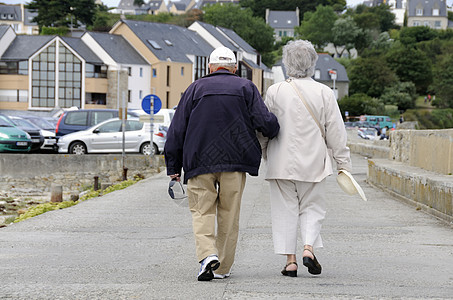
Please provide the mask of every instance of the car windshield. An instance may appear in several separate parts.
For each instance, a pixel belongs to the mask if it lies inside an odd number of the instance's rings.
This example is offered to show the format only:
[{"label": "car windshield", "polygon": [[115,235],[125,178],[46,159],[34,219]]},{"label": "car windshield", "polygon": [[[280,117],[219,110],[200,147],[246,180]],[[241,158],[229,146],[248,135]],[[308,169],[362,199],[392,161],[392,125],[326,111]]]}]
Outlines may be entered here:
[{"label": "car windshield", "polygon": [[12,119],[13,123],[18,126],[23,127],[35,129],[41,129],[35,125],[27,120],[18,118],[19,119]]},{"label": "car windshield", "polygon": [[3,127],[14,127],[14,125],[7,117],[0,115],[0,123],[1,121],[0,125]]},{"label": "car windshield", "polygon": [[35,118],[27,120],[31,122],[42,129],[52,130],[55,129],[55,126],[47,121],[43,119],[37,118]]},{"label": "car windshield", "polygon": [[8,121],[1,116],[0,117],[0,127],[13,127]]}]

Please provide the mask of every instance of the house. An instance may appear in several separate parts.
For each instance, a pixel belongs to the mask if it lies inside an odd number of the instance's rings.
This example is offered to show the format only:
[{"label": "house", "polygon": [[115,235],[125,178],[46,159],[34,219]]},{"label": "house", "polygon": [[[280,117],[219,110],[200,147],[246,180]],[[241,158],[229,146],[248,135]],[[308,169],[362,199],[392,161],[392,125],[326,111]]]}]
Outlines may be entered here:
[{"label": "house", "polygon": [[406,11],[407,4],[407,0],[390,0],[385,3],[389,5],[391,10],[395,16],[395,24],[402,26],[404,25],[404,19]]},{"label": "house", "polygon": [[204,6],[208,5],[221,4],[219,5],[230,4],[235,4],[239,5],[240,4],[240,0],[199,0],[194,8],[196,8],[202,10]]},{"label": "house", "polygon": [[281,41],[282,37],[295,37],[295,30],[294,28],[300,25],[299,18],[299,7],[294,11],[277,11],[266,9],[266,23],[274,29],[274,37],[276,41]]},{"label": "house", "polygon": [[[313,79],[328,86],[334,90],[335,95],[338,100],[348,95],[349,85],[349,81],[346,70],[344,67],[328,54],[322,53],[318,53],[318,59],[315,66],[315,73]],[[288,77],[284,66],[281,60],[273,66],[272,70],[274,73],[275,82],[285,81]]]},{"label": "house", "polygon": [[271,71],[261,62],[261,57],[258,52],[232,30],[198,21],[195,21],[192,25],[187,28],[196,32],[214,48],[224,46],[232,50],[236,55],[238,62],[238,67],[237,74],[252,81],[261,93],[265,92],[267,86],[269,86],[269,82],[264,83],[264,78],[268,79],[272,75],[264,73]]},{"label": "house", "polygon": [[36,17],[38,13],[33,13],[29,10],[25,8],[24,4],[16,5],[6,5],[0,4],[0,24],[8,25],[12,26],[16,33],[21,34],[26,34],[30,35],[35,34],[39,34],[39,27],[37,23],[33,22],[34,17]]},{"label": "house", "polygon": [[174,25],[130,20],[120,20],[113,27],[110,33],[123,36],[137,51],[143,57],[151,64],[151,93],[157,95],[161,100],[164,108],[171,108],[178,104],[181,96],[189,85],[195,80],[207,74],[208,70],[207,64],[209,55],[215,49],[197,33],[182,27]]},{"label": "house", "polygon": [[42,111],[73,107],[84,108],[117,108],[119,104],[119,98],[123,97],[128,100],[128,107],[139,108],[141,103],[140,90],[144,94],[150,91],[149,82],[150,66],[148,62],[137,53],[131,45],[121,37],[106,34],[88,33],[81,38],[33,35],[17,35],[11,26],[0,25],[0,109],[19,110],[38,110]]},{"label": "house", "polygon": [[407,27],[423,26],[427,26],[434,29],[447,29],[449,24],[446,0],[433,0],[429,1],[421,0],[408,0],[407,7]]},{"label": "house", "polygon": [[195,7],[196,1],[194,0],[182,0],[176,1],[170,1],[167,8],[170,13],[180,15],[178,14],[183,14]]},{"label": "house", "polygon": [[[96,94],[94,93],[86,94],[86,104],[106,104],[108,108],[115,107],[115,109],[122,100],[123,94],[127,103],[127,107],[133,109],[140,109],[142,100],[147,95],[151,93],[151,66],[122,36],[106,33],[86,32],[81,39],[88,47],[94,51],[107,67],[109,74],[108,79],[113,82],[109,84],[112,88],[108,89],[106,94]],[[127,83],[127,86],[120,86],[120,90],[116,87],[119,85],[114,83],[119,80],[122,83]],[[127,76],[126,81],[120,76]],[[123,73],[122,70],[126,70],[126,74]],[[109,103],[105,100],[109,98]]]}]

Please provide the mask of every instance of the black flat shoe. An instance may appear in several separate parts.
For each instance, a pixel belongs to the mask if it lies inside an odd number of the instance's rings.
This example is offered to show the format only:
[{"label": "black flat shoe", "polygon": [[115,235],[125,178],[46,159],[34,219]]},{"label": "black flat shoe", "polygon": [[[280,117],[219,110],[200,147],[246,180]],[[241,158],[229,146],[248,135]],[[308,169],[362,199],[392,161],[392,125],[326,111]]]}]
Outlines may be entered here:
[{"label": "black flat shoe", "polygon": [[314,258],[312,259],[309,257],[303,257],[303,265],[307,267],[310,274],[317,275],[321,274],[322,268],[318,261],[317,261],[316,257],[313,252],[308,249],[304,249],[304,251],[306,250],[312,253]]},{"label": "black flat shoe", "polygon": [[287,271],[286,268],[287,267],[292,264],[296,264],[294,265],[298,266],[296,262],[290,262],[286,264],[282,271],[281,270],[282,275],[292,277],[297,277],[297,270],[293,271]]}]

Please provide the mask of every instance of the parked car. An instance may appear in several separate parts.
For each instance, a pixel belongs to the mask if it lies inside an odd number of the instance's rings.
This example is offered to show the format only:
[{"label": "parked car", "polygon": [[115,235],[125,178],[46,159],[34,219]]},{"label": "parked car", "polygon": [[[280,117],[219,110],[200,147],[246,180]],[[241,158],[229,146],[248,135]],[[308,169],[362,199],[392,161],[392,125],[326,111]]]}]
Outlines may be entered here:
[{"label": "parked car", "polygon": [[353,122],[344,122],[346,128],[357,128],[355,127],[362,128],[373,128],[376,126],[368,122],[359,121],[355,121]]},{"label": "parked car", "polygon": [[4,116],[0,114],[0,152],[29,152],[32,144],[31,138],[29,134],[20,129],[15,126]]},{"label": "parked car", "polygon": [[[85,130],[67,134],[59,138],[57,145],[59,153],[81,154],[94,153],[122,153],[122,119],[114,118],[91,127]],[[136,153],[141,153],[146,155],[150,155],[152,150],[154,154],[163,151],[166,138],[166,133],[164,130],[155,132],[153,138],[153,148],[150,147],[150,128],[149,123],[142,123],[136,119],[134,120],[126,120],[125,143],[125,152]]]},{"label": "parked car", "polygon": [[[56,136],[58,137],[70,133],[87,129],[108,119],[114,118],[118,117],[119,113],[117,109],[78,109],[74,110],[65,111],[60,117],[57,123],[56,130]],[[162,109],[155,115],[163,115],[164,119],[163,123],[154,122],[155,124],[169,127],[174,114],[174,109]],[[132,110],[134,109],[128,111],[127,118],[137,118],[141,115],[147,115],[143,110]]]},{"label": "parked car", "polygon": [[44,142],[44,136],[41,134],[40,129],[33,125],[28,122],[24,123],[23,122],[16,119],[18,117],[11,117],[3,115],[3,117],[7,119],[11,124],[26,132],[30,135],[32,142],[32,143],[30,151],[34,151],[39,150],[42,145]]},{"label": "parked car", "polygon": [[46,119],[43,117],[27,115],[20,115],[20,117],[27,120],[35,125],[40,128],[44,130],[51,131],[55,132],[56,126],[56,122],[55,124],[48,121],[48,119]]},{"label": "parked car", "polygon": [[377,130],[373,128],[361,128],[359,129],[358,130],[358,136],[364,139],[370,140],[374,140],[377,139],[378,135],[377,134]]},{"label": "parked car", "polygon": [[[43,142],[40,147],[40,149],[47,150],[54,150],[57,140],[55,136],[55,132],[51,130],[47,130],[43,129],[34,123],[33,123],[28,119],[22,118],[24,117],[13,116],[9,116],[9,117],[15,124],[21,128],[29,128],[33,129],[38,130],[43,137]],[[43,124],[44,125],[48,127],[50,125]],[[43,122],[38,123],[42,124]]]}]

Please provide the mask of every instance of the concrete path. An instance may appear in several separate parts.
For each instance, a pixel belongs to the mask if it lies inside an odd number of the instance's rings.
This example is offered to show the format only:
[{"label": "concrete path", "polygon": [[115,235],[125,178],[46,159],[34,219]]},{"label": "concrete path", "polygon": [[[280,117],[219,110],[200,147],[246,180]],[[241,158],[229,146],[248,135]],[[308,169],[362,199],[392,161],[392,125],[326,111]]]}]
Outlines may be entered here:
[{"label": "concrete path", "polygon": [[333,175],[328,180],[329,210],[323,230],[324,248],[316,251],[324,272],[318,277],[310,276],[302,266],[296,279],[279,275],[286,259],[273,253],[267,182],[261,177],[248,177],[241,213],[240,239],[232,276],[228,279],[209,282],[196,282],[196,276],[199,265],[196,260],[191,227],[191,218],[188,208],[176,205],[167,195],[168,178],[163,174],[142,181],[129,188],[62,210],[52,212],[0,229],[0,299],[392,299],[453,299],[453,227],[401,202],[365,183],[367,167],[366,158],[353,156],[354,174],[370,200],[364,203],[358,196],[347,196],[338,188]]}]

